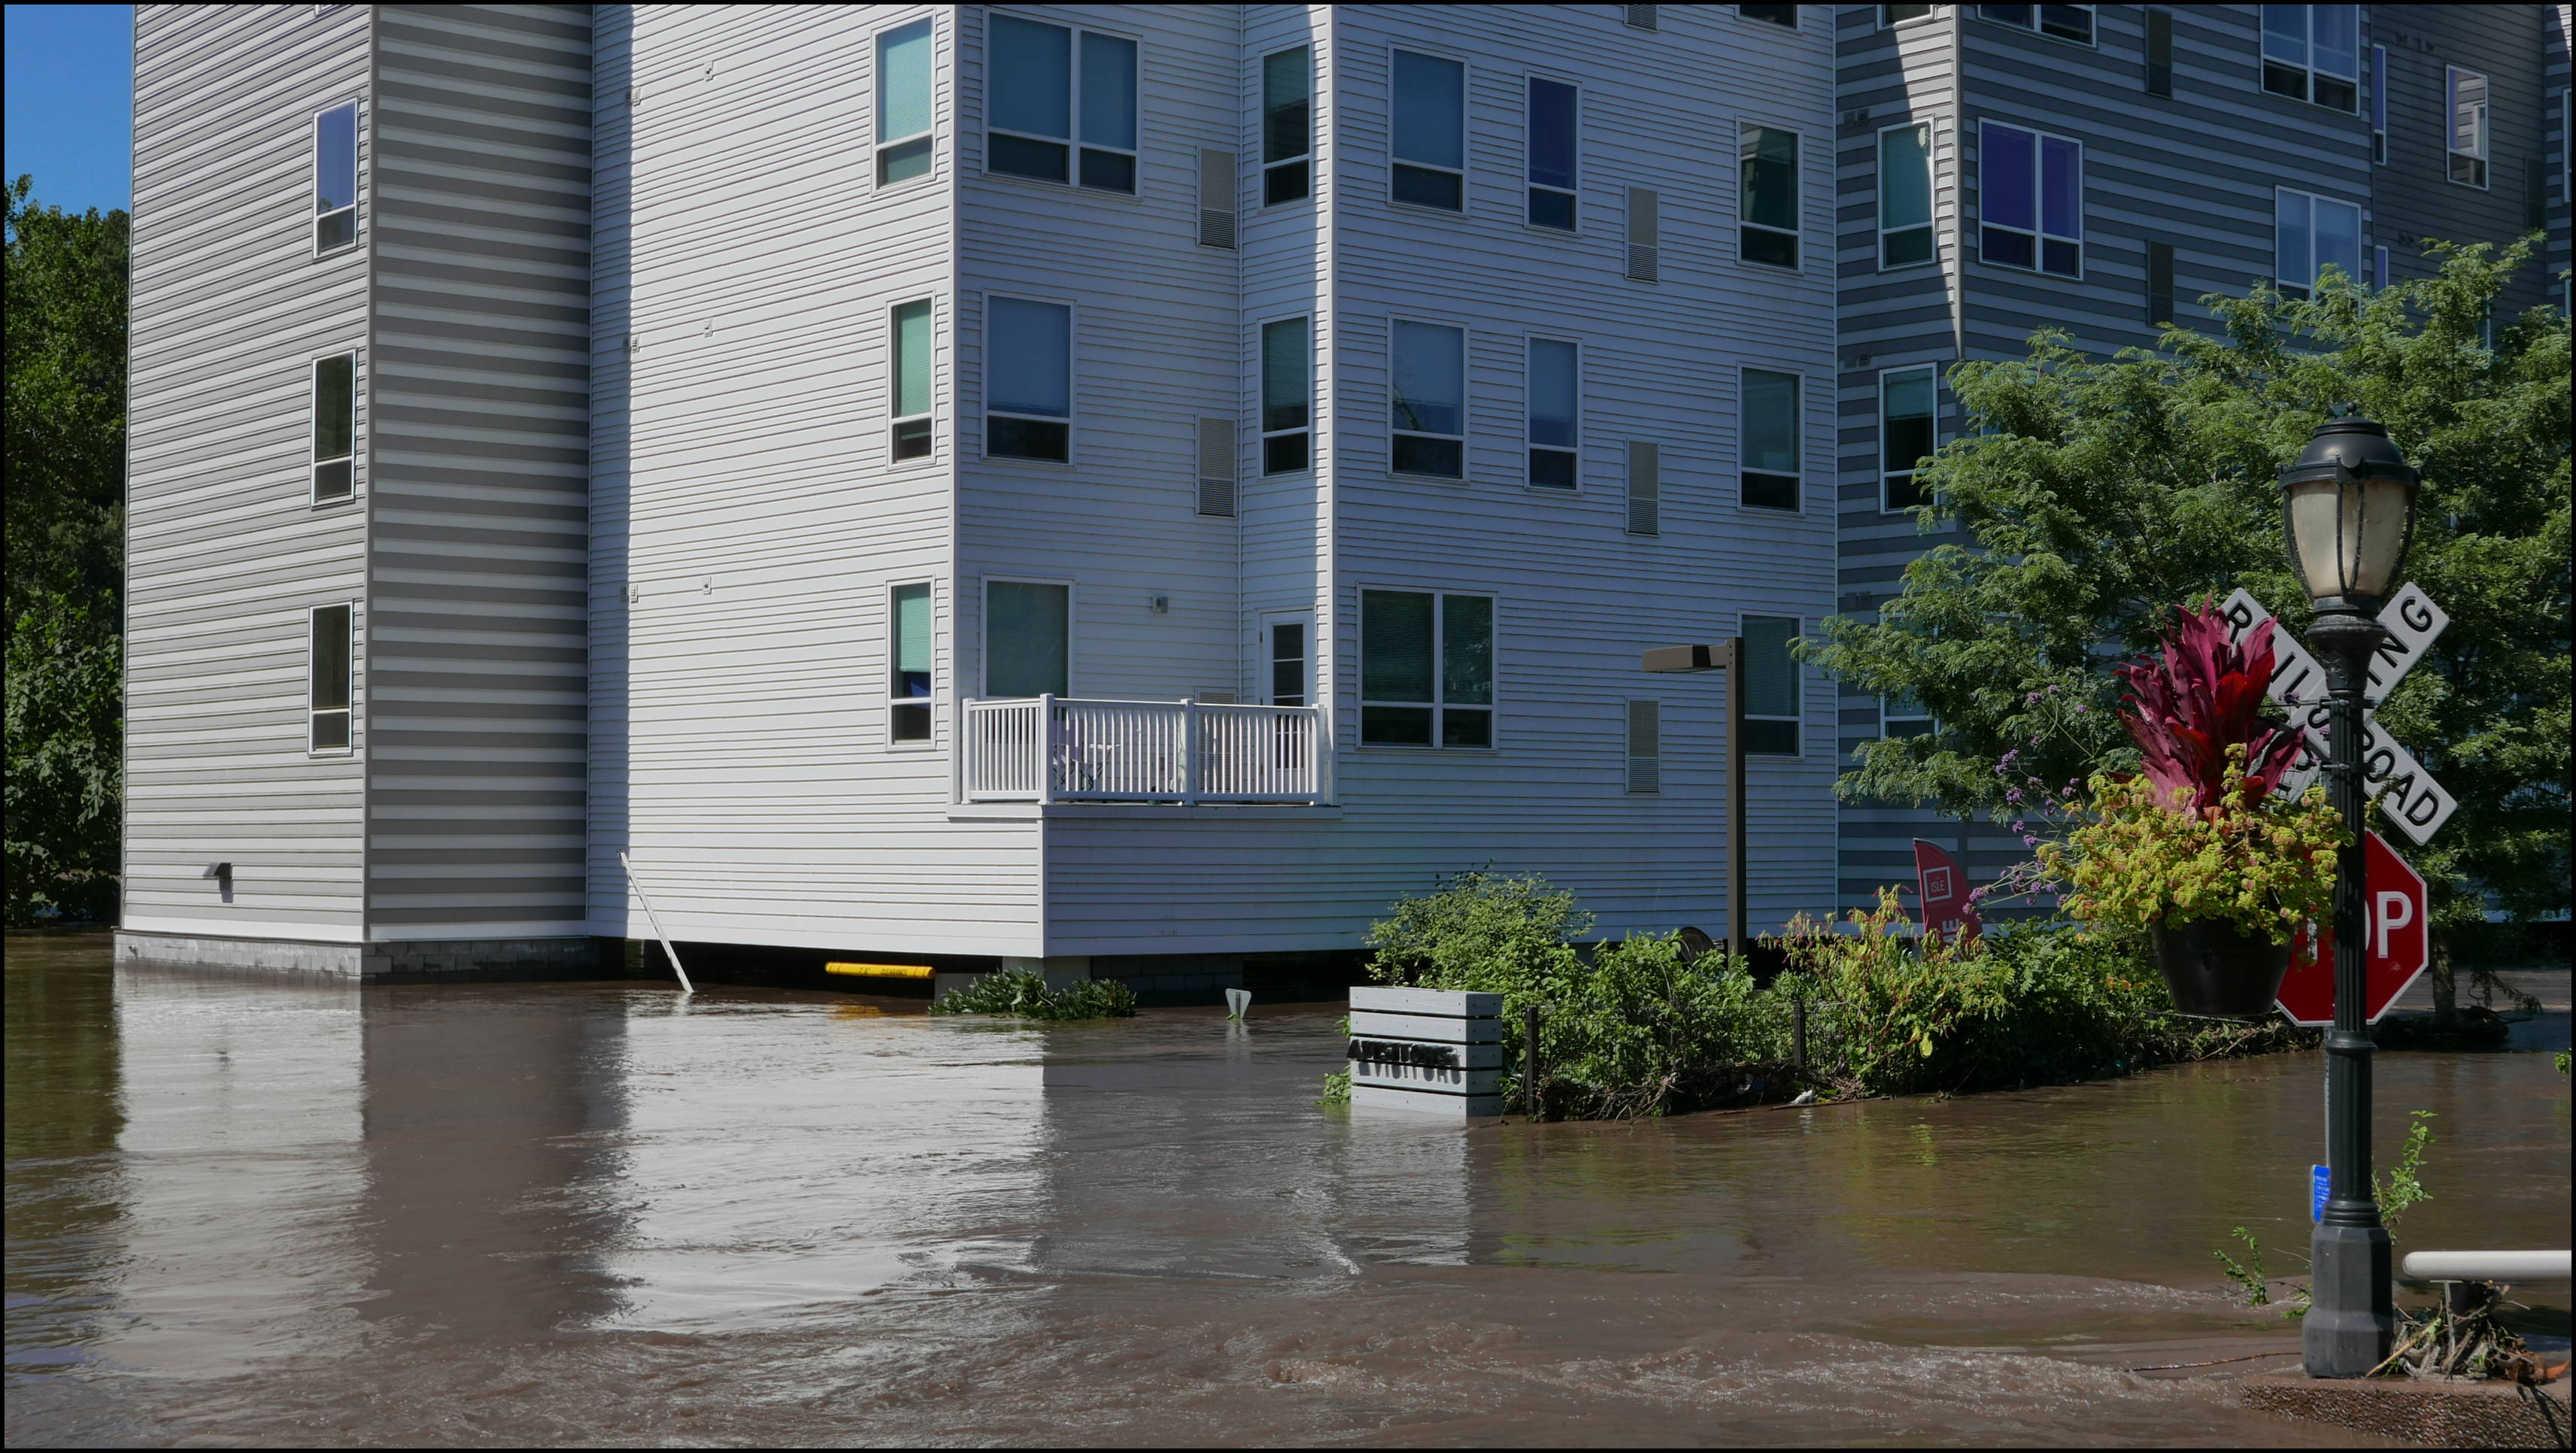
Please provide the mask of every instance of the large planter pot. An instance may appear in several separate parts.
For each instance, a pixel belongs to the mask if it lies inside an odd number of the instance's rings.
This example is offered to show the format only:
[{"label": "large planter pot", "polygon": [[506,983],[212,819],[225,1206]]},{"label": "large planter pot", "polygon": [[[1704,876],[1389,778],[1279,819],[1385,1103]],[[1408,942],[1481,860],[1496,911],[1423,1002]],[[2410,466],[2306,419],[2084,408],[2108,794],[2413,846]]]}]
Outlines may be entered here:
[{"label": "large planter pot", "polygon": [[2291,945],[2273,943],[2265,936],[2222,923],[2195,921],[2176,927],[2152,926],[2150,934],[2158,965],[2167,983],[2177,1011],[2191,1015],[2245,1019],[2261,1018],[2270,1012],[2290,962]]}]

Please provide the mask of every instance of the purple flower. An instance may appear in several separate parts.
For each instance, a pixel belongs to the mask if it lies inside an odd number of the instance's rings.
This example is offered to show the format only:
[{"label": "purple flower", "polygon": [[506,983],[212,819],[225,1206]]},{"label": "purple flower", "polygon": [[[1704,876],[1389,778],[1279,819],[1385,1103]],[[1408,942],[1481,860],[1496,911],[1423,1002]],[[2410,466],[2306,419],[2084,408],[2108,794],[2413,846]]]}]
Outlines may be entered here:
[{"label": "purple flower", "polygon": [[2059,687],[2055,684],[2050,684],[2047,688],[2047,695],[2054,696],[2059,694]]},{"label": "purple flower", "polygon": [[2068,799],[2073,799],[2076,795],[2076,789],[2070,786],[2061,790],[2061,797]]},{"label": "purple flower", "polygon": [[2022,799],[2023,793],[2019,787],[2008,790],[2007,801],[2018,803]]},{"label": "purple flower", "polygon": [[2041,693],[2034,691],[2027,694],[2026,700],[2026,704],[2035,704],[2042,699]]},{"label": "purple flower", "polygon": [[2025,835],[2024,840],[2026,846],[2035,847],[2039,845],[2040,839],[2034,835]]},{"label": "purple flower", "polygon": [[2073,708],[2074,712],[2080,714],[2085,713],[2088,709],[2086,705],[2082,703],[2076,703]]}]

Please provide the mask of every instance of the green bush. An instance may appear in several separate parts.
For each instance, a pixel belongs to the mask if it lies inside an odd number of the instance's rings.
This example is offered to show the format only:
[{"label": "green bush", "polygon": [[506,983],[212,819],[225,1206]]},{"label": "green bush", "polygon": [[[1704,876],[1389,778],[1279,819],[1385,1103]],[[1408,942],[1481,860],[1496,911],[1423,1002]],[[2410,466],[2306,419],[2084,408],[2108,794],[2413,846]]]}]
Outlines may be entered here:
[{"label": "green bush", "polygon": [[[2098,934],[2061,921],[1993,931],[1972,945],[1918,934],[1891,893],[1838,927],[1800,917],[1782,941],[1791,967],[1765,990],[1738,961],[1713,953],[1686,963],[1676,936],[1649,934],[1586,948],[1571,942],[1593,925],[1571,897],[1538,877],[1469,872],[1447,880],[1432,894],[1401,902],[1371,931],[1372,977],[1399,985],[1499,993],[1504,1001],[1506,1105],[1528,1106],[1521,1079],[1527,1010],[1539,1010],[1540,1110],[1553,1116],[1619,1118],[1780,1099],[1808,1087],[1826,1095],[1879,1095],[2005,1088],[2125,1073],[2148,1065],[2289,1047],[2313,1037],[2279,1020],[2244,1027],[2176,1017],[2139,935]],[[1799,1001],[1808,1005],[1808,1062],[1791,1066],[1793,1027]]]},{"label": "green bush", "polygon": [[930,1012],[940,1014],[993,1014],[1056,1021],[1135,1016],[1138,1007],[1133,992],[1114,980],[1093,979],[1074,982],[1061,990],[1048,989],[1041,974],[1027,970],[1002,970],[979,976],[973,983],[935,999]]}]

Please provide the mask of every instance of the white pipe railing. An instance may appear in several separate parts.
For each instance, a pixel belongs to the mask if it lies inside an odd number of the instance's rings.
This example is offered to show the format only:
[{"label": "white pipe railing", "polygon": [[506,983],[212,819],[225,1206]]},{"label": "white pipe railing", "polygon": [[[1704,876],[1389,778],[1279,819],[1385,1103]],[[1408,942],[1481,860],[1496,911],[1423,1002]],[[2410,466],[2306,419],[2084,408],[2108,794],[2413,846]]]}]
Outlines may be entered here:
[{"label": "white pipe railing", "polygon": [[966,801],[1278,802],[1311,803],[1322,799],[1320,716],[1318,708],[1044,697],[1030,699],[964,701],[961,792]]}]

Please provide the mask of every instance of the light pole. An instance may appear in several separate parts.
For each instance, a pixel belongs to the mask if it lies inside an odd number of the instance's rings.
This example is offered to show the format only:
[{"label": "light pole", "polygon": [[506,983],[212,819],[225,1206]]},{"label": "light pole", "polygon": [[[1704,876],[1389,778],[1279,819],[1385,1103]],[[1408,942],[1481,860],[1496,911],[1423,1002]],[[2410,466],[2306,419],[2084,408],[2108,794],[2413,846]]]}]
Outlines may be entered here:
[{"label": "light pole", "polygon": [[2312,1236],[2312,1307],[2303,1324],[2304,1363],[2311,1377],[2361,1377],[2387,1357],[2392,1330],[2390,1245],[2373,1192],[2371,1154],[2371,1058],[2375,1048],[2366,1020],[2367,916],[2365,882],[2363,747],[2365,694],[2371,659],[2386,637],[2374,618],[2399,573],[2411,539],[2420,480],[2381,426],[2349,407],[2318,427],[2297,460],[2279,474],[2289,556],[2317,611],[2307,639],[2326,667],[2329,696],[2329,793],[2347,835],[2340,853],[2333,909],[2335,998],[2333,1026],[2326,1035],[2328,1200]]}]

